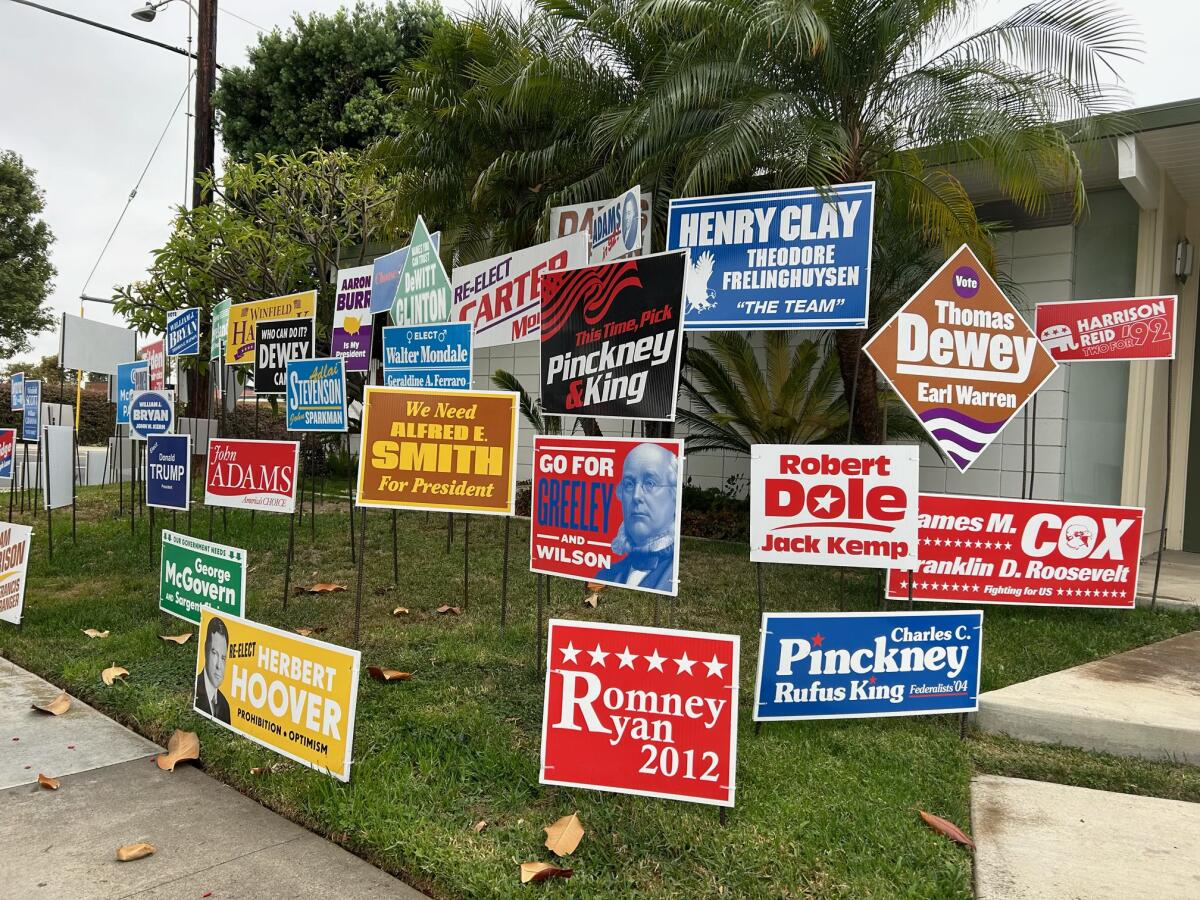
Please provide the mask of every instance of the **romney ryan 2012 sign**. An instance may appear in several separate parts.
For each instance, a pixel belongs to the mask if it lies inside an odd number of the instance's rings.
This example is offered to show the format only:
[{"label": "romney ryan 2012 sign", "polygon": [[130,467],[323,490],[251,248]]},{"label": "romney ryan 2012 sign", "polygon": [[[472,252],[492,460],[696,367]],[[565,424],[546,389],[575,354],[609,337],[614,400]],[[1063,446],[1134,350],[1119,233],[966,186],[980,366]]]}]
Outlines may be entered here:
[{"label": "romney ryan 2012 sign", "polygon": [[205,505],[288,513],[294,512],[296,497],[299,442],[221,438],[211,438],[208,448]]},{"label": "romney ryan 2012 sign", "polygon": [[325,358],[323,359],[289,360],[286,365],[286,412],[287,430],[309,432],[344,432],[348,429],[346,379],[343,358]]},{"label": "romney ryan 2012 sign", "polygon": [[976,711],[981,660],[982,612],[907,612],[883,613],[767,613],[763,614],[753,719],[761,721],[902,716],[971,712]]},{"label": "romney ryan 2012 sign", "polygon": [[244,616],[247,559],[246,550],[207,541],[164,529],[162,534],[159,607],[161,611],[194,624],[200,624],[202,609],[206,607],[224,615]]},{"label": "romney ryan 2012 sign", "polygon": [[919,499],[919,563],[915,571],[889,570],[886,590],[891,599],[908,599],[911,578],[911,599],[927,601],[1132,609],[1135,605],[1142,534],[1143,509],[1138,508],[971,496],[922,494]]},{"label": "romney ryan 2012 sign", "polygon": [[819,446],[753,445],[751,467],[751,559],[755,561],[885,568],[891,565],[915,565],[917,560],[917,510],[919,463],[917,446]]},{"label": "romney ryan 2012 sign", "polygon": [[1039,340],[1055,360],[1062,362],[1083,361],[1130,361],[1148,359],[1174,359],[1177,325],[1176,312],[1177,296],[1162,296],[1047,303],[1039,303],[1036,308],[1036,330]]},{"label": "romney ryan 2012 sign", "polygon": [[967,470],[1056,369],[1056,363],[966,244],[956,251],[862,349],[960,472]]},{"label": "romney ryan 2012 sign", "polygon": [[739,638],[735,635],[551,619],[549,629],[540,772],[541,783],[726,806],[734,806],[739,672]]},{"label": "romney ryan 2012 sign", "polygon": [[685,327],[690,330],[863,328],[867,324],[875,189],[874,183],[857,183],[821,188],[802,188],[671,200],[668,217],[667,249],[691,248]]}]

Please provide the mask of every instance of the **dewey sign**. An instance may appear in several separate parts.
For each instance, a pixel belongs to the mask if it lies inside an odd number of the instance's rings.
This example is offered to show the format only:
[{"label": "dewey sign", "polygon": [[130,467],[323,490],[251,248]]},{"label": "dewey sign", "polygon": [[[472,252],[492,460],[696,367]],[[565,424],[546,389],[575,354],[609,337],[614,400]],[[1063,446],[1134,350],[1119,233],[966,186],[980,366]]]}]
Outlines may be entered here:
[{"label": "dewey sign", "polygon": [[867,354],[928,432],[960,471],[966,471],[1042,384],[1052,375],[1057,365],[969,248],[963,245],[862,349]]}]

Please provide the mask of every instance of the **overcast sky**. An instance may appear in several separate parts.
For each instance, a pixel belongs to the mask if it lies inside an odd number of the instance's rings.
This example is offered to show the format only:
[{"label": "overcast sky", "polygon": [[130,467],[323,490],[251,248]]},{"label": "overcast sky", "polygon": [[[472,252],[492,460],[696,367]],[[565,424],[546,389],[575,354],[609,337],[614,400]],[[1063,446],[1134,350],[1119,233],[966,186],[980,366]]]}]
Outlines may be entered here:
[{"label": "overcast sky", "polygon": [[[46,198],[45,217],[54,232],[53,261],[58,273],[50,302],[55,312],[79,313],[79,296],[91,268],[165,125],[167,134],[109,250],[87,287],[88,294],[109,298],[113,286],[142,278],[154,251],[168,234],[172,206],[191,196],[183,168],[190,159],[183,110],[170,117],[186,81],[186,58],[11,2],[0,0],[0,99],[0,148],[16,150],[35,171]],[[1166,0],[1144,0],[1128,7],[1141,25],[1146,52],[1142,62],[1125,65],[1123,73],[1134,104],[1140,106],[1200,96],[1200,79],[1193,68],[1200,15],[1191,4]],[[346,0],[219,0],[218,62],[226,66],[242,64],[262,28],[287,27],[293,12],[334,11]],[[181,47],[186,46],[189,13],[182,0],[168,4],[153,23],[140,23],[128,15],[143,0],[40,0],[47,5]],[[989,24],[1022,5],[1021,0],[995,0],[984,7],[979,24]],[[36,337],[30,359],[57,351],[55,330]],[[108,308],[92,303],[85,312],[90,317],[115,320]],[[467,8],[464,0],[444,4],[453,11]]]}]

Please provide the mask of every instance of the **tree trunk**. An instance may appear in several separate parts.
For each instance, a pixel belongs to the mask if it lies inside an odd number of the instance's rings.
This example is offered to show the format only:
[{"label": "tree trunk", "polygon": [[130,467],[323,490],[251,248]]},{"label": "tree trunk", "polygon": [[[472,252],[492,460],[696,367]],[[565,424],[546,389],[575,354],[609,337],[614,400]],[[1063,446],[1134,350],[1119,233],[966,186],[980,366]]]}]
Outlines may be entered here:
[{"label": "tree trunk", "polygon": [[866,329],[837,331],[835,336],[836,350],[846,398],[853,408],[852,441],[859,443],[882,443],[883,438],[879,410],[878,394],[873,363],[862,354],[861,348],[867,337]]}]

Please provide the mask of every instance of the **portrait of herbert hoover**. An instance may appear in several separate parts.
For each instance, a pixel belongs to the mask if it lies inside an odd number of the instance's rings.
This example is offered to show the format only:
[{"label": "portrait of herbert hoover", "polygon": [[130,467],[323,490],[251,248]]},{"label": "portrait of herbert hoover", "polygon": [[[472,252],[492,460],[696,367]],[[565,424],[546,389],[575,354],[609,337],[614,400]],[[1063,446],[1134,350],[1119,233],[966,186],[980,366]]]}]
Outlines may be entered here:
[{"label": "portrait of herbert hoover", "polygon": [[195,708],[200,711],[225,724],[230,724],[230,709],[226,698],[219,689],[223,680],[228,652],[229,636],[225,623],[220,618],[212,618],[209,623],[205,639],[204,662],[202,671],[197,675],[195,689]]},{"label": "portrait of herbert hoover", "polygon": [[626,455],[616,493],[622,508],[622,523],[612,545],[613,554],[624,557],[596,574],[596,580],[666,592],[673,592],[677,507],[678,457],[666,448],[654,443],[644,443],[636,447]]}]

